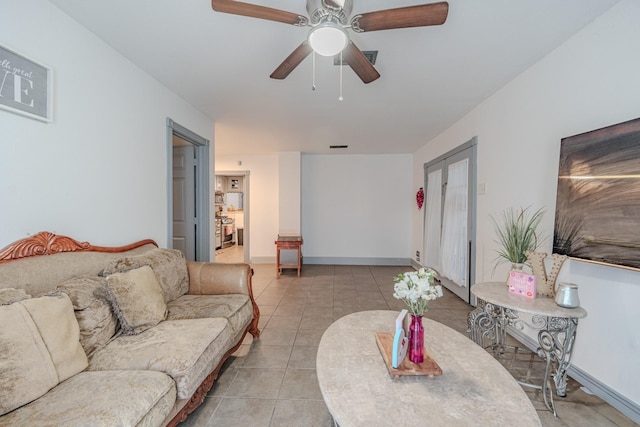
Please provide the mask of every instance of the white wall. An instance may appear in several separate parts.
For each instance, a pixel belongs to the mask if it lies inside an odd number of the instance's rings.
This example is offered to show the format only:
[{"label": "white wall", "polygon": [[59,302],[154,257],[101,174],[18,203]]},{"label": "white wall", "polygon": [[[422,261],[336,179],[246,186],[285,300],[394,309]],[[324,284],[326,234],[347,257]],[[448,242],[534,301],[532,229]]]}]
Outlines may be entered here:
[{"label": "white wall", "polygon": [[279,153],[279,203],[278,207],[279,211],[279,225],[278,232],[284,234],[301,234],[301,153],[297,152],[286,152],[284,153]]},{"label": "white wall", "polygon": [[[47,124],[0,110],[0,247],[39,231],[50,231],[104,246],[127,244],[143,238],[152,238],[162,246],[167,246],[167,160],[166,117],[170,118],[213,142],[213,122],[175,95],[45,0],[3,0],[0,16],[0,44],[54,69],[54,123]],[[213,147],[211,153],[211,171],[213,168]]]},{"label": "white wall", "polygon": [[250,258],[253,263],[275,263],[275,238],[285,225],[292,230],[298,217],[301,222],[301,230],[304,241],[303,250],[305,263],[329,262],[334,263],[393,263],[408,264],[410,257],[411,213],[415,195],[411,188],[411,155],[302,155],[300,164],[300,152],[262,155],[216,155],[216,171],[250,171]]},{"label": "white wall", "polygon": [[[628,0],[621,2],[513,81],[449,129],[428,143],[415,153],[413,175],[414,187],[423,183],[423,164],[473,137],[478,135],[478,184],[486,184],[486,195],[478,195],[478,226],[477,281],[502,280],[507,271],[499,269],[492,275],[493,260],[495,255],[494,235],[489,216],[511,206],[545,207],[547,211],[543,223],[544,232],[552,238],[560,139],[565,137],[640,117],[640,26],[637,21],[640,11],[640,1]],[[640,298],[640,273],[570,260],[563,267],[559,280],[577,283],[582,305],[590,314],[579,326],[574,356],[574,365],[640,408],[640,335],[637,328],[640,323],[640,311],[636,309]],[[412,250],[422,250],[422,217],[414,212],[413,219],[414,228]],[[542,249],[551,252],[551,240]]]},{"label": "white wall", "polygon": [[405,264],[410,259],[411,215],[415,191],[411,188],[411,155],[302,155],[302,224],[305,260],[341,263],[398,262]]}]

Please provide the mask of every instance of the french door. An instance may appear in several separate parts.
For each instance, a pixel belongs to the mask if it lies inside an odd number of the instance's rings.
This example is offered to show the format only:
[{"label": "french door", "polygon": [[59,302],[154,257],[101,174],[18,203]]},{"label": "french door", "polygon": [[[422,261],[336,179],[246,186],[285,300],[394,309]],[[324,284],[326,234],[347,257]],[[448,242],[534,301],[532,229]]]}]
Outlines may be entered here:
[{"label": "french door", "polygon": [[464,300],[470,303],[470,287],[475,281],[475,223],[476,201],[476,152],[477,142],[475,138],[425,165],[425,189],[424,256],[424,265],[433,268],[439,273],[443,285]]}]

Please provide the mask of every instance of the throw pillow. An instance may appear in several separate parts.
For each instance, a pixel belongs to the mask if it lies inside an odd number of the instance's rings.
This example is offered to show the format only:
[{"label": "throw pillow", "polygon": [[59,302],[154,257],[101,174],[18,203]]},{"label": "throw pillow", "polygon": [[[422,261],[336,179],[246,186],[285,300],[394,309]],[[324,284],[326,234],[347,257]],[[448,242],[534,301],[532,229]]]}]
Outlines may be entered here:
[{"label": "throw pillow", "polygon": [[46,296],[24,300],[17,303],[24,306],[37,326],[50,355],[57,372],[59,382],[63,381],[88,367],[88,361],[85,353],[79,341],[79,325],[74,315],[72,303],[66,294],[55,293]]},{"label": "throw pillow", "polygon": [[140,255],[123,257],[108,264],[103,271],[101,275],[106,276],[116,273],[129,271],[147,265],[152,268],[161,286],[164,293],[164,301],[169,302],[187,293],[189,289],[189,278],[184,254],[180,250],[172,249],[157,248]]},{"label": "throw pillow", "polygon": [[105,278],[89,275],[83,275],[64,281],[57,286],[58,290],[67,294],[73,303],[74,313],[80,328],[80,342],[89,358],[93,353],[106,345],[116,332],[118,321],[112,309],[110,301],[105,288]]},{"label": "throw pillow", "polygon": [[52,295],[20,301],[13,304],[0,306],[0,396],[0,416],[40,397],[60,382],[85,369],[89,363],[79,341],[79,328],[74,316],[71,302],[67,295]]},{"label": "throw pillow", "polygon": [[116,314],[119,320],[123,335],[135,335],[157,324],[166,318],[167,308],[161,287],[151,267],[145,266],[122,273],[116,273],[106,277],[106,288]]},{"label": "throw pillow", "polygon": [[12,304],[12,303],[27,299],[32,297],[28,294],[27,294],[25,290],[21,289],[11,288],[0,288],[0,305]]}]

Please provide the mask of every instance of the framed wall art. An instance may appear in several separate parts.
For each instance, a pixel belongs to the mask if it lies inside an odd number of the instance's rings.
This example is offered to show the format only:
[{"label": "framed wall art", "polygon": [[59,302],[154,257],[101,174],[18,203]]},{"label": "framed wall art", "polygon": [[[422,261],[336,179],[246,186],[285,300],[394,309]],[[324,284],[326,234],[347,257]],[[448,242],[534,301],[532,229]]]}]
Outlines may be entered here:
[{"label": "framed wall art", "polygon": [[640,269],[640,118],[626,122],[563,139],[561,143],[556,207],[553,251],[557,253],[584,260],[631,268]]},{"label": "framed wall art", "polygon": [[0,109],[46,122],[52,122],[52,69],[34,61],[18,53],[0,45]]}]

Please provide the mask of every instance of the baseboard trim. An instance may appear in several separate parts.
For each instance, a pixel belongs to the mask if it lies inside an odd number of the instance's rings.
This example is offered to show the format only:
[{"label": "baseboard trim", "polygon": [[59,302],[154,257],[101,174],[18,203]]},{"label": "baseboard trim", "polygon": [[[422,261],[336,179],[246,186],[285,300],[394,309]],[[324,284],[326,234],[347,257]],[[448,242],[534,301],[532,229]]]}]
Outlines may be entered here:
[{"label": "baseboard trim", "polygon": [[374,258],[362,257],[364,258],[356,257],[310,257],[306,256],[302,259],[304,264],[335,265],[362,265],[385,266],[407,266],[411,265],[411,260],[408,258]]},{"label": "baseboard trim", "polygon": [[584,371],[574,366],[571,366],[568,371],[569,375],[588,388],[591,392],[595,394],[617,409],[636,423],[640,424],[640,405],[613,390],[604,384],[596,380]]},{"label": "baseboard trim", "polygon": [[[579,368],[571,365],[566,373],[599,397],[628,417],[636,423],[640,424],[640,405],[634,402],[617,392]],[[539,346],[537,341],[524,333],[514,328],[509,327],[507,332],[531,350],[535,352]]]},{"label": "baseboard trim", "polygon": [[[385,266],[413,266],[417,269],[421,268],[420,264],[415,264],[410,258],[368,258],[346,257],[309,257],[305,256],[302,260],[303,265],[311,265],[315,264],[322,265],[362,265]],[[251,264],[275,264],[277,258],[273,257],[251,257]]]},{"label": "baseboard trim", "polygon": [[276,260],[276,256],[272,256],[270,257],[252,257],[250,262],[253,264],[275,264]]}]

